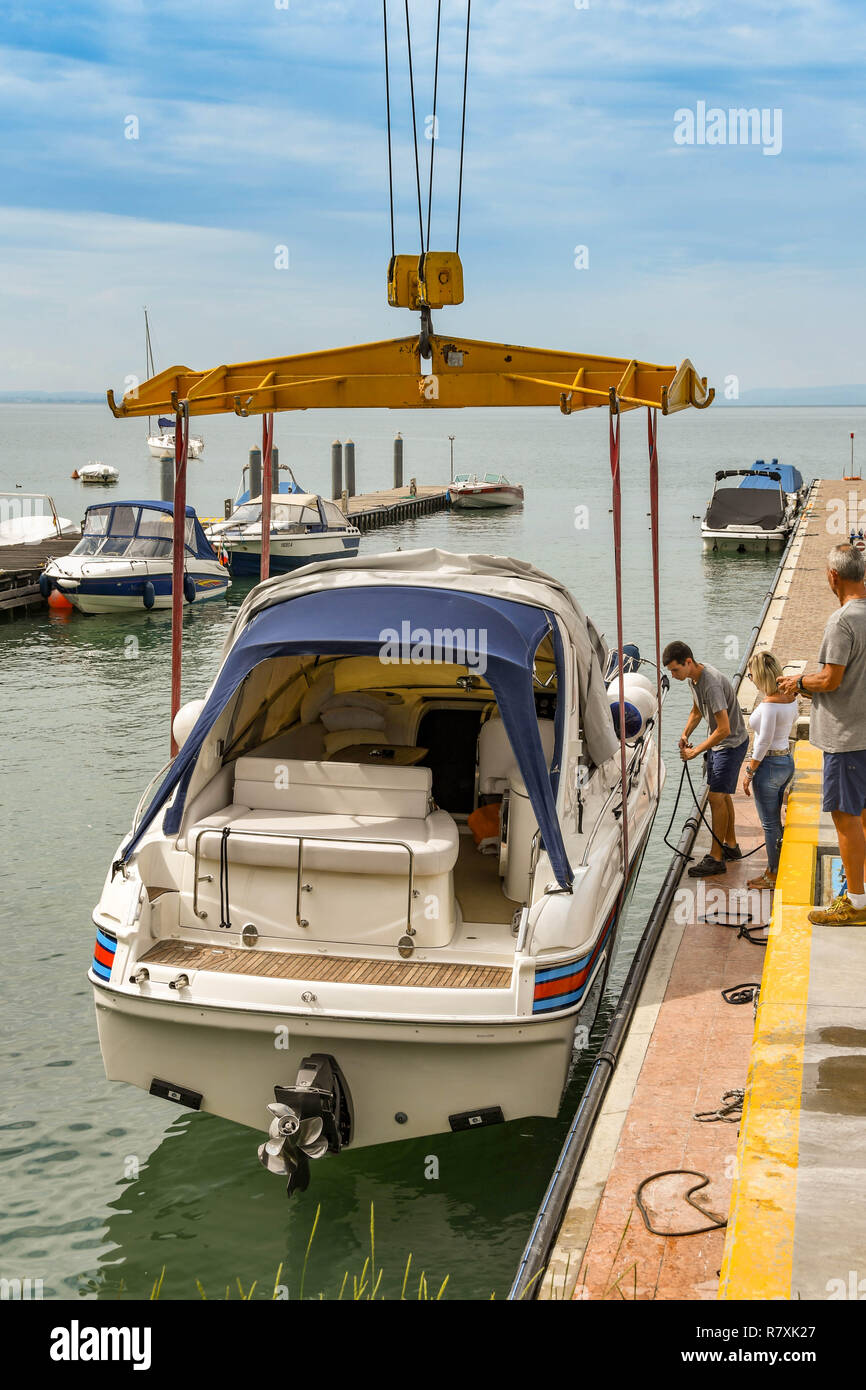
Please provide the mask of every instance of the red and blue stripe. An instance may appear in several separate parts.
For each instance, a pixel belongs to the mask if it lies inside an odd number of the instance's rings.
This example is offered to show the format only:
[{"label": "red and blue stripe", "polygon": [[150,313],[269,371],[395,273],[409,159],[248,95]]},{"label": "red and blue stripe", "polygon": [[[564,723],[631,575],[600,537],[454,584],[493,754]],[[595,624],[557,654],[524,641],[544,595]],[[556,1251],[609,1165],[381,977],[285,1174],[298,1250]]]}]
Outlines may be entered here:
[{"label": "red and blue stripe", "polygon": [[96,939],[92,962],[93,973],[101,979],[109,981],[117,947],[117,938],[97,926]]}]

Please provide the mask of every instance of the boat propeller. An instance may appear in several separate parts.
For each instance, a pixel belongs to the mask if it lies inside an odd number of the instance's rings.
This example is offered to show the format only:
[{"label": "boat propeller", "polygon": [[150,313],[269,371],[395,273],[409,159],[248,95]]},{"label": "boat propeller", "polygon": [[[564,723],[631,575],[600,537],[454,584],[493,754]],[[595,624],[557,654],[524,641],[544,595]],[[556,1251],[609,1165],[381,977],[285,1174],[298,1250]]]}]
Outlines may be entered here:
[{"label": "boat propeller", "polygon": [[351,1140],[353,1121],[351,1099],[345,1080],[334,1058],[324,1054],[313,1054],[303,1060],[293,1087],[275,1086],[275,1101],[266,1107],[272,1116],[267,1139],[258,1149],[259,1160],[270,1172],[287,1178],[287,1195],[307,1189],[310,1178],[309,1160],[323,1157],[328,1152],[337,1152]]},{"label": "boat propeller", "polygon": [[302,1120],[292,1107],[279,1103],[271,1103],[267,1107],[274,1117],[268,1130],[269,1138],[258,1150],[260,1162],[271,1172],[286,1177],[289,1195],[296,1190],[303,1191],[309,1186],[309,1159],[322,1157],[328,1150],[328,1140],[323,1134],[323,1121],[315,1116]]}]

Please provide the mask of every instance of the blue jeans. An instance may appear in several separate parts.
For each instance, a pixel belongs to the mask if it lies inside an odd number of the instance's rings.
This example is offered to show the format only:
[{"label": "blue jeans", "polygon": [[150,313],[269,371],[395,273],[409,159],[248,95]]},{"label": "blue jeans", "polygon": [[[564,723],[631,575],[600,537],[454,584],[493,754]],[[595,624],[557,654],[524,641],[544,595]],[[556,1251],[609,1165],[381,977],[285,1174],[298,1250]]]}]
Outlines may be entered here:
[{"label": "blue jeans", "polygon": [[794,759],[788,753],[785,757],[767,756],[761,761],[752,781],[752,789],[759,817],[764,830],[769,872],[775,874],[778,868],[782,835],[781,811],[784,792],[794,774]]}]

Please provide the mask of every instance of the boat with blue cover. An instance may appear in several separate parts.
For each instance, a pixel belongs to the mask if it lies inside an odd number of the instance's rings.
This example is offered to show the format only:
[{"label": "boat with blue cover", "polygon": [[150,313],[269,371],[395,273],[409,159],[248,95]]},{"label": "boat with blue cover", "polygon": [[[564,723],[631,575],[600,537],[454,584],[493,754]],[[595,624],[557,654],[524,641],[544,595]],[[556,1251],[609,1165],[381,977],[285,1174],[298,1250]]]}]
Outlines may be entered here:
[{"label": "boat with blue cover", "polygon": [[748,469],[720,470],[716,472],[713,493],[701,524],[702,543],[705,551],[741,553],[765,553],[783,548],[802,508],[807,492],[801,473],[790,465],[781,465],[774,458],[770,465],[759,459]]},{"label": "boat with blue cover", "polygon": [[306,1186],[309,1160],[331,1152],[557,1112],[577,1047],[586,1046],[622,917],[652,826],[664,773],[655,747],[656,683],[640,673],[635,651],[624,665],[628,863],[624,863],[618,684],[604,639],[562,584],[521,560],[423,550],[332,561],[254,587],[233,621],[213,685],[174,717],[178,755],[145,791],[94,912],[96,941],[90,974],[106,1074],[178,1103],[266,1131],[259,1159],[293,1188]]},{"label": "boat with blue cover", "polygon": [[[67,556],[50,561],[40,578],[40,588],[46,598],[54,588],[64,595],[78,611],[93,614],[170,609],[172,592],[172,546],[174,511],[171,501],[133,500],[91,506],[86,511],[81,541]],[[184,561],[184,597],[188,603],[224,598],[230,583],[229,573],[211,545],[192,506],[186,506]]]}]

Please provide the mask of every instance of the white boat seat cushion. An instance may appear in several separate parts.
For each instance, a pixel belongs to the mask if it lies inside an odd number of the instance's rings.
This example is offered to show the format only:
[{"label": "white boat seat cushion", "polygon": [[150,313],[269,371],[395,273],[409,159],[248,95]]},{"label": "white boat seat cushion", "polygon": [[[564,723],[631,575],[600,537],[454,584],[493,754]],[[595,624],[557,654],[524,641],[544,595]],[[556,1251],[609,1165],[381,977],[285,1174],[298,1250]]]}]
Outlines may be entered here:
[{"label": "white boat seat cushion", "polygon": [[194,852],[197,841],[202,859],[219,861],[223,826],[228,825],[227,855],[230,864],[296,868],[299,842],[294,836],[304,836],[303,866],[332,872],[368,875],[406,875],[410,861],[405,845],[412,851],[415,877],[449,873],[455,866],[459,849],[459,835],[456,823],[447,812],[437,811],[424,818],[382,817],[252,810],[237,806],[205,818],[189,831],[189,849]]},{"label": "white boat seat cushion", "polygon": [[[522,785],[521,775],[502,720],[496,716],[485,722],[480,729],[478,743],[479,783],[479,795],[502,795],[512,781]],[[555,747],[555,724],[554,720],[538,719],[538,725],[546,763],[549,768],[553,758]]]},{"label": "white boat seat cushion", "polygon": [[245,756],[236,760],[233,803],[254,809],[331,814],[353,817],[394,817],[424,820],[431,808],[432,773],[429,768],[294,760]]}]

